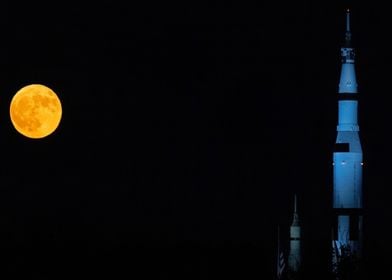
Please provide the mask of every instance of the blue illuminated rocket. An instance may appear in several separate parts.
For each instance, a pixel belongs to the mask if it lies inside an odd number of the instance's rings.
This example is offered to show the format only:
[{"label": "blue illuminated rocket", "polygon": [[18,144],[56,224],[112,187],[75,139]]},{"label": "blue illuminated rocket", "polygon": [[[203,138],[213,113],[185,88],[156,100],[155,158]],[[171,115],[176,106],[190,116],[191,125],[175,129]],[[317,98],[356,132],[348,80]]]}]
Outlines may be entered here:
[{"label": "blue illuminated rocket", "polygon": [[354,50],[351,44],[350,17],[349,9],[347,10],[346,19],[346,24],[345,43],[341,50],[342,63],[338,99],[338,116],[337,135],[336,142],[333,154],[333,204],[334,218],[332,243],[333,249],[333,262],[336,263],[340,256],[349,254],[360,257],[362,253],[362,178],[363,157],[359,134],[359,127],[357,117],[358,102],[357,95],[357,85],[354,64]]}]

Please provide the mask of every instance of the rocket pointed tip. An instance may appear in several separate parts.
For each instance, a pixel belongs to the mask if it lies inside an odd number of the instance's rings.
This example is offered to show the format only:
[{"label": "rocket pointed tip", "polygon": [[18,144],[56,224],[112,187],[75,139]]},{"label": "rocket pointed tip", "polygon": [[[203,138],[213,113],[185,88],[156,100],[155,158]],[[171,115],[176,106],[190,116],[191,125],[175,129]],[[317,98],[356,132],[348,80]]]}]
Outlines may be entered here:
[{"label": "rocket pointed tip", "polygon": [[346,16],[346,32],[350,32],[350,11],[351,10],[347,9]]},{"label": "rocket pointed tip", "polygon": [[297,196],[295,193],[294,198],[294,213],[297,213]]}]

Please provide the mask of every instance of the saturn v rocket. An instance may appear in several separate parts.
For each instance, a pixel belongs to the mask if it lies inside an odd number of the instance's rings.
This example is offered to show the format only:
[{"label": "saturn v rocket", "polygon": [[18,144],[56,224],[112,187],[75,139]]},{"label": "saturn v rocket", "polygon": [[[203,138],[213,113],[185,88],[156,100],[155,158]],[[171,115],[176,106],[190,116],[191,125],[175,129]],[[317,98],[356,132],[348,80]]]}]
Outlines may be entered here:
[{"label": "saturn v rocket", "polygon": [[291,272],[298,272],[300,268],[301,264],[301,228],[299,223],[299,219],[297,209],[297,197],[295,194],[294,203],[294,209],[293,220],[292,224],[290,228],[290,249],[289,253],[288,262],[289,268]]},{"label": "saturn v rocket", "polygon": [[340,80],[338,94],[338,113],[337,136],[333,153],[333,232],[332,243],[334,255],[333,262],[336,262],[337,256],[348,255],[355,255],[360,258],[362,251],[362,177],[363,157],[359,134],[358,115],[358,96],[356,77],[354,64],[355,60],[354,55],[355,55],[351,40],[350,21],[350,13],[347,9],[346,18],[346,24],[345,41],[341,51],[341,67]]}]

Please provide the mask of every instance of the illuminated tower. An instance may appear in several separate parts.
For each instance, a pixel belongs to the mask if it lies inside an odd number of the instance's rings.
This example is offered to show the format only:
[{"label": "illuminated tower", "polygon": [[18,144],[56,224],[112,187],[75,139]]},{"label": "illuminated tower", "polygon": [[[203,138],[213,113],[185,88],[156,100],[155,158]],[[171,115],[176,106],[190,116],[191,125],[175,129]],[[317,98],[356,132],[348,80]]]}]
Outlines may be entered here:
[{"label": "illuminated tower", "polygon": [[362,253],[362,171],[363,161],[362,150],[359,135],[359,128],[357,118],[358,101],[357,96],[357,85],[354,64],[354,50],[351,43],[350,18],[350,13],[347,9],[346,18],[346,24],[345,41],[344,45],[341,49],[341,60],[342,64],[338,95],[338,115],[337,136],[333,154],[333,205],[334,219],[332,243],[334,255],[333,261],[335,264],[341,255],[348,255],[360,257]]},{"label": "illuminated tower", "polygon": [[293,272],[298,272],[299,269],[301,264],[301,245],[300,241],[301,235],[301,229],[299,224],[299,220],[297,210],[297,198],[295,195],[294,202],[294,213],[293,220],[292,224],[290,228],[290,250],[288,260],[289,270]]}]

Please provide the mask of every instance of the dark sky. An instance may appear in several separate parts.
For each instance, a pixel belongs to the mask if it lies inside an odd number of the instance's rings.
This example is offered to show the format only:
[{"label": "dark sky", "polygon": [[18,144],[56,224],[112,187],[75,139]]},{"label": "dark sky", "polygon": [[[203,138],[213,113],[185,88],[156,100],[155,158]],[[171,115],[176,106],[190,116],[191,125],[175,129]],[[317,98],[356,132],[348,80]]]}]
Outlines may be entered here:
[{"label": "dark sky", "polygon": [[[387,239],[392,233],[389,225],[392,212],[390,205],[390,128],[389,91],[391,56],[389,38],[391,19],[385,5],[322,1],[264,2],[246,4],[241,1],[166,3],[123,4],[106,0],[106,4],[30,4],[19,6],[4,5],[1,12],[0,77],[0,138],[2,163],[0,173],[0,217],[1,271],[9,278],[20,276],[59,279],[63,276],[84,275],[165,279],[272,279],[276,249],[276,230],[279,223],[286,239],[291,220],[293,194],[299,194],[299,209],[303,227],[305,260],[308,266],[321,271],[327,271],[332,177],[331,160],[337,117],[337,87],[340,67],[339,50],[343,36],[345,8],[351,6],[353,36],[357,52],[357,72],[360,94],[359,116],[365,163],[364,180],[367,257],[386,263],[386,254],[391,248]],[[17,133],[9,120],[9,102],[18,89],[30,83],[42,83],[52,88],[62,100],[63,117],[57,132],[42,140],[27,139]]]}]

